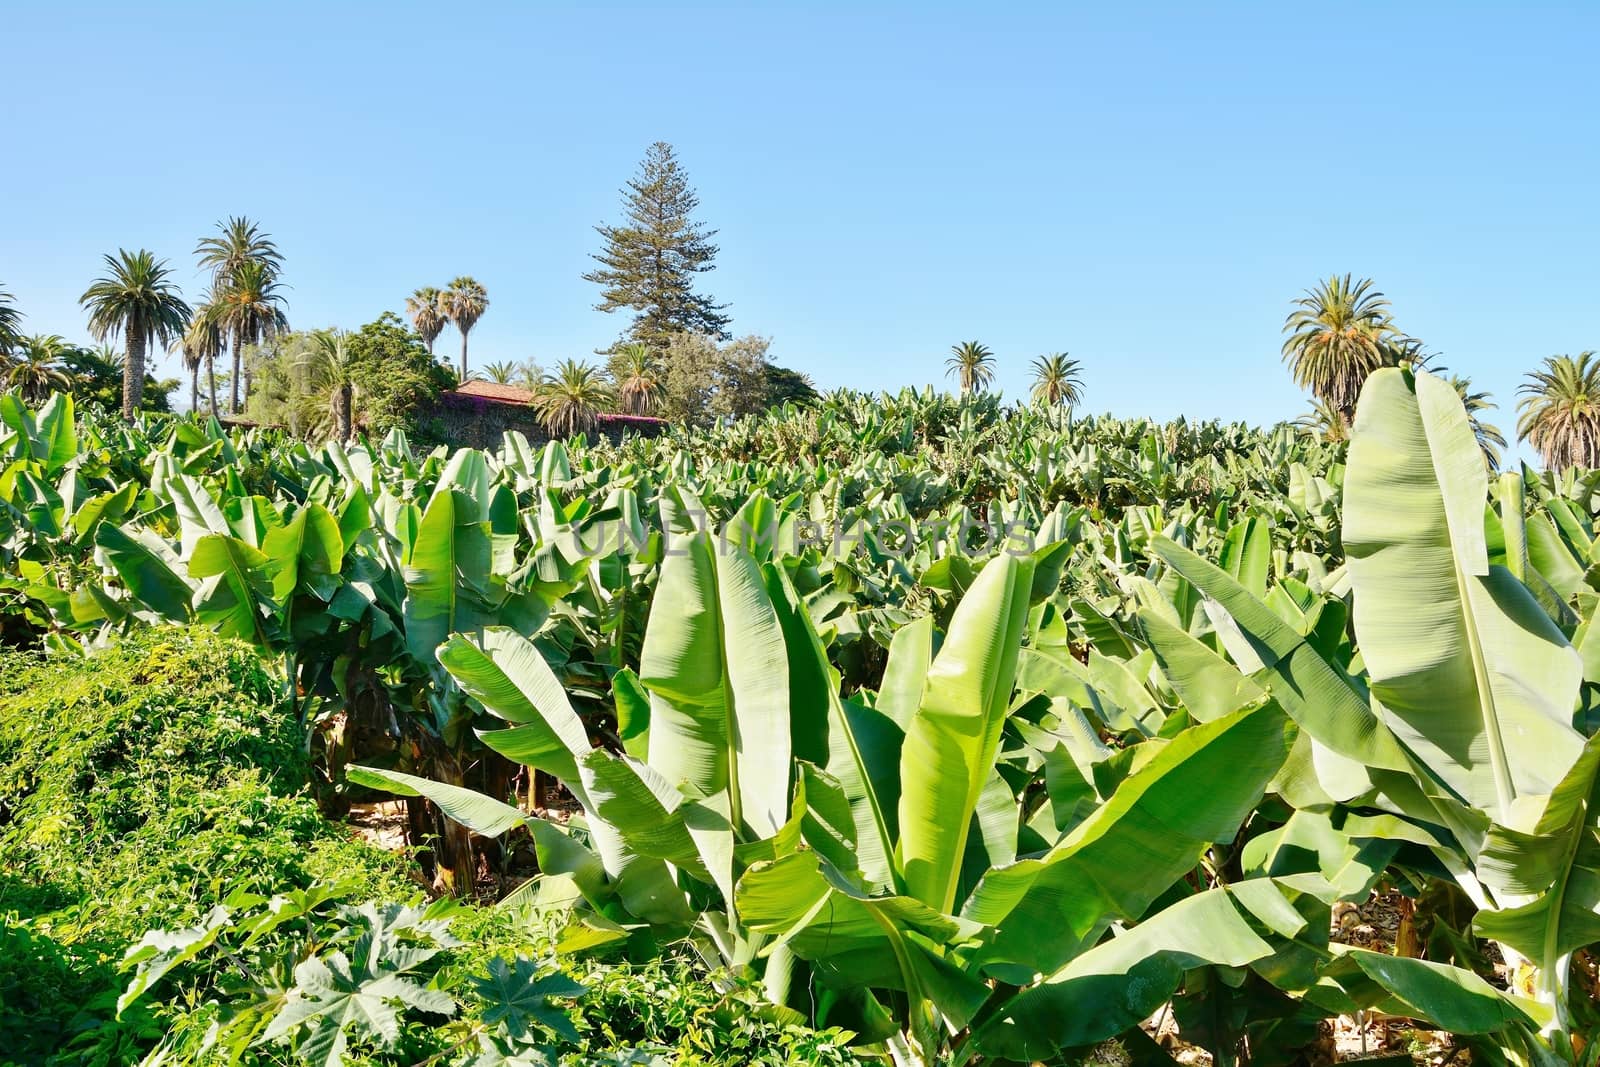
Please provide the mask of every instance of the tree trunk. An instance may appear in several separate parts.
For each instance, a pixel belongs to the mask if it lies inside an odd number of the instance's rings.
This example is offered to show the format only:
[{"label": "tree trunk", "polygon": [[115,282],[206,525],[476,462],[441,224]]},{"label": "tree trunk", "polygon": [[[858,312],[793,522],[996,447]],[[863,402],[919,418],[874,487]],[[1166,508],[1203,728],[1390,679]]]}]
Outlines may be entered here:
[{"label": "tree trunk", "polygon": [[[477,868],[475,855],[471,842],[471,830],[439,811],[438,816],[440,839],[438,846],[439,867],[449,870],[447,884],[452,895],[461,898],[472,897],[475,888]],[[436,777],[447,784],[464,787],[466,783],[461,766],[452,754],[441,753],[435,757],[433,768]]]},{"label": "tree trunk", "polygon": [[461,360],[460,379],[462,383],[466,383],[468,371],[468,331],[462,328],[461,333]]},{"label": "tree trunk", "polygon": [[235,330],[232,348],[232,374],[230,382],[231,392],[231,402],[230,409],[233,414],[240,414],[240,383],[242,364],[242,354],[243,340],[241,331]]},{"label": "tree trunk", "polygon": [[199,383],[200,365],[197,361],[191,368],[191,413],[197,417],[198,413]]},{"label": "tree trunk", "polygon": [[349,383],[335,387],[333,401],[333,411],[336,437],[342,443],[350,439],[352,432],[353,390]]},{"label": "tree trunk", "polygon": [[210,413],[214,417],[218,410],[218,403],[214,364],[214,356],[208,354],[206,358],[206,366],[208,378],[208,386]]},{"label": "tree trunk", "polygon": [[123,397],[123,416],[126,421],[133,422],[141,406],[145,369],[145,338],[141,330],[131,326],[125,332],[127,349],[124,370]]}]

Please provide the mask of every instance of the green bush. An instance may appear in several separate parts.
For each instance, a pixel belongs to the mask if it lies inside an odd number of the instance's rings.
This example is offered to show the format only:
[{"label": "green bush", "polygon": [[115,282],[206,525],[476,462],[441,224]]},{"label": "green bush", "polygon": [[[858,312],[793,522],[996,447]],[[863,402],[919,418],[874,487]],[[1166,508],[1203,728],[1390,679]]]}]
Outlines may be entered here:
[{"label": "green bush", "polygon": [[399,860],[323,820],[307,788],[308,773],[296,726],[279,708],[279,687],[251,650],[200,631],[161,629],[85,660],[51,659],[15,652],[0,656],[0,1032],[9,1035],[0,1052],[14,1063],[120,1062],[132,1047],[149,1042],[154,1022],[139,1011],[108,1027],[123,979],[114,972],[125,948],[149,927],[184,925],[237,888],[267,894],[331,878],[351,883],[358,898],[402,899],[415,894]]},{"label": "green bush", "polygon": [[[402,859],[366,844],[321,816],[307,786],[310,772],[297,726],[280,704],[280,685],[250,648],[195,629],[150,629],[88,659],[0,653],[0,1065],[132,1064],[163,1043],[173,1064],[223,1062],[202,1049],[213,1024],[253,1042],[277,1013],[297,962],[352,948],[365,923],[355,901],[421,902]],[[644,964],[567,960],[560,967],[585,990],[570,1006],[570,1030],[539,1029],[524,1061],[481,1060],[476,1036],[495,1018],[494,972],[554,969],[556,931],[544,920],[504,909],[437,905],[432,910],[452,923],[444,950],[420,977],[459,1006],[450,1018],[396,1003],[400,1028],[390,1049],[350,1028],[347,1064],[398,1065],[437,1055],[441,1062],[530,1062],[639,1065],[856,1064],[839,1034],[814,1032],[764,1002],[755,986],[729,975],[708,976],[693,957],[672,953]],[[234,924],[195,957],[162,970],[118,1018],[117,999],[139,975],[118,970],[124,956],[151,929],[203,928],[216,905],[226,903],[236,923],[271,909],[261,898],[309,889],[315,908],[248,946]],[[247,1066],[303,1062],[305,1038],[234,1044]]]}]

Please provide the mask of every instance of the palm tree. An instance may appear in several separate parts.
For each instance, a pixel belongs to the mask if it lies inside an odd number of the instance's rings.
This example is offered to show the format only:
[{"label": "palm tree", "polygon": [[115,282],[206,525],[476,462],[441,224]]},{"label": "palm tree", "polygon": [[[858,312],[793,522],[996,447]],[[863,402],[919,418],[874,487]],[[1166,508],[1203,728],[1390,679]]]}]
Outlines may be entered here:
[{"label": "palm tree", "polygon": [[215,359],[223,352],[223,332],[219,326],[217,311],[207,294],[195,310],[191,323],[178,342],[184,365],[191,375],[191,411],[198,413],[199,376],[202,365],[207,371],[209,408],[213,415],[217,413]]},{"label": "palm tree", "polygon": [[101,342],[120,333],[125,342],[126,358],[123,374],[123,417],[131,422],[142,404],[146,349],[156,341],[166,348],[187,328],[192,312],[171,280],[165,261],[157,261],[148,250],[131,253],[120,249],[117,257],[104,256],[108,274],[96,280],[80,298],[80,304],[89,311],[89,330]]},{"label": "palm tree", "polygon": [[1584,351],[1577,358],[1561,355],[1545,358],[1542,369],[1526,374],[1527,380],[1519,389],[1517,434],[1519,439],[1529,441],[1540,452],[1547,467],[1600,466],[1600,362],[1593,351]]},{"label": "palm tree", "polygon": [[448,321],[448,317],[444,309],[443,294],[437,287],[419,287],[406,301],[406,310],[416,332],[426,344],[429,354],[433,355],[434,343]]},{"label": "palm tree", "polygon": [[1481,413],[1496,407],[1492,402],[1492,393],[1472,391],[1471,378],[1464,376],[1452,374],[1444,378],[1460,396],[1471,426],[1490,470],[1498,470],[1501,452],[1506,446],[1507,442],[1502,431],[1495,425],[1483,420]]},{"label": "palm tree", "polygon": [[654,352],[649,345],[637,341],[619,346],[611,357],[611,375],[615,382],[621,410],[629,414],[643,416],[651,414],[662,400],[665,392],[664,374]]},{"label": "palm tree", "polygon": [[0,289],[0,358],[6,357],[21,341],[20,324],[23,315],[15,306],[14,297],[8,292]]},{"label": "palm tree", "polygon": [[1343,412],[1327,401],[1313,398],[1311,409],[1305,414],[1295,420],[1295,425],[1303,432],[1315,438],[1334,444],[1349,442],[1351,425]]},{"label": "palm tree", "polygon": [[[243,216],[217,222],[217,235],[200,239],[196,249],[199,265],[212,271],[211,292],[219,297],[236,286],[244,267],[251,264],[257,265],[268,281],[274,283],[282,265],[282,257],[270,235],[261,231],[259,224]],[[231,411],[239,413],[241,402],[239,393],[243,345],[259,339],[261,335],[247,332],[243,340],[238,332],[232,333],[233,369],[230,384],[232,394]],[[231,325],[224,328],[224,337],[228,335]]]},{"label": "palm tree", "polygon": [[1032,395],[1034,400],[1052,406],[1076,406],[1081,400],[1082,381],[1080,373],[1081,365],[1079,361],[1068,358],[1066,353],[1052,353],[1033,360],[1034,380]]},{"label": "palm tree", "polygon": [[590,364],[569,359],[560,361],[555,371],[545,376],[534,396],[533,406],[546,430],[554,438],[565,438],[578,433],[588,433],[596,428],[600,411],[611,403],[614,397],[603,370]]},{"label": "palm tree", "polygon": [[61,366],[61,359],[68,347],[60,335],[35,335],[20,340],[13,350],[4,371],[6,388],[19,388],[29,403],[36,405],[45,401],[52,390],[64,391],[70,388],[72,379]]},{"label": "palm tree", "polygon": [[354,367],[345,332],[336,330],[319,330],[310,335],[306,353],[298,365],[306,371],[306,391],[312,398],[325,398],[324,408],[327,414],[328,426],[336,440],[343,442],[350,438],[353,430],[355,390]]},{"label": "palm tree", "polygon": [[1317,399],[1332,404],[1348,422],[1367,376],[1396,357],[1397,350],[1385,346],[1399,335],[1391,320],[1388,301],[1368,278],[1356,282],[1348,275],[1331,277],[1296,302],[1282,329],[1290,335],[1281,347],[1284,360],[1290,365],[1297,384],[1310,390]]},{"label": "palm tree", "polygon": [[976,341],[970,341],[951,346],[952,355],[946,362],[948,375],[958,377],[962,396],[969,395],[975,391],[986,389],[993,382],[995,361],[992,351],[986,346]]},{"label": "palm tree", "polygon": [[442,295],[442,306],[445,313],[461,334],[461,358],[460,375],[462,382],[468,379],[467,361],[468,334],[489,305],[486,291],[480,283],[468,276],[462,276],[452,280]]},{"label": "palm tree", "polygon": [[258,224],[245,217],[231,217],[226,222],[217,222],[217,235],[200,239],[196,249],[200,267],[212,270],[214,285],[220,285],[230,278],[247,262],[261,262],[275,273],[282,268],[282,257],[270,235],[262,232]]},{"label": "palm tree", "polygon": [[258,260],[246,260],[228,277],[226,287],[213,293],[213,304],[219,329],[232,338],[233,376],[231,383],[231,409],[236,415],[241,409],[242,354],[246,345],[258,344],[289,328],[276,274],[268,263]]},{"label": "palm tree", "polygon": [[490,381],[499,384],[510,384],[514,382],[520,372],[518,365],[510,361],[496,361],[486,365],[483,371],[484,376]]}]

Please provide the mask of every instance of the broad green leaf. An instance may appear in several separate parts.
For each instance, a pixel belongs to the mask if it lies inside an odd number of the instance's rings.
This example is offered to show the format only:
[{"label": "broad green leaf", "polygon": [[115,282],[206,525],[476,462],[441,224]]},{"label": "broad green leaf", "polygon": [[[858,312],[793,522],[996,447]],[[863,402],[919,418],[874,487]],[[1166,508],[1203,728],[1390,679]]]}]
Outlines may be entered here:
[{"label": "broad green leaf", "polygon": [[309,591],[325,603],[331,600],[339,585],[339,572],[344,549],[338,526],[332,515],[319,504],[311,503],[297,511],[288,523],[270,529],[262,541],[261,550],[269,558],[274,598],[283,604],[299,590]]},{"label": "broad green leaf", "polygon": [[95,542],[130,593],[141,602],[170,620],[181,622],[191,618],[194,587],[177,569],[178,562],[164,542],[146,530],[132,536],[114,523],[104,522],[95,527]]},{"label": "broad green leaf", "polygon": [[586,728],[573,709],[564,689],[533,642],[506,627],[492,627],[484,631],[481,640],[454,634],[437,652],[438,660],[468,695],[479,701],[489,712],[516,725],[513,730],[485,732],[484,740],[503,754],[553,775],[581,791],[577,762],[591,750]]},{"label": "broad green leaf", "polygon": [[639,680],[651,692],[649,765],[689,794],[708,797],[726,789],[732,799],[732,821],[758,838],[771,836],[788,819],[790,737],[788,671],[783,632],[755,562],[739,548],[715,555],[709,535],[703,533],[681,540],[664,560],[641,655]]},{"label": "broad green leaf", "polygon": [[1228,888],[1217,888],[1184,899],[1121,934],[1086,951],[1036,985],[1020,992],[974,1030],[973,1039],[980,1050],[999,1058],[1022,1061],[1051,1058],[1063,1047],[1087,1045],[1110,1038],[1151,1016],[1176,990],[1187,970],[1207,964],[1241,968],[1267,956],[1274,950],[1247,923]]},{"label": "broad green leaf", "polygon": [[39,446],[34,457],[44,464],[46,472],[55,473],[77,456],[78,450],[73,396],[69,393],[53,393],[38,414],[38,438]]},{"label": "broad green leaf", "polygon": [[[1115,789],[1110,799],[1043,856],[990,870],[960,911],[963,918],[998,929],[981,956],[988,963],[1049,971],[1058,967],[1079,948],[1096,940],[1112,920],[1132,921],[1193,866],[1210,844],[1231,840],[1282,763],[1286,754],[1285,717],[1270,703],[1189,728],[1169,742],[1147,741],[1137,748],[1154,750],[1153,756]],[[1049,939],[1038,936],[1041,929],[1054,931]]]},{"label": "broad green leaf", "polygon": [[1156,658],[1168,681],[1193,717],[1202,722],[1209,721],[1266,698],[1262,688],[1206,645],[1151,610],[1141,610],[1139,617]]},{"label": "broad green leaf", "polygon": [[1224,572],[1165,537],[1153,539],[1151,550],[1221,608],[1242,632],[1260,666],[1253,677],[1311,737],[1338,755],[1370,767],[1409,771],[1411,765],[1389,731],[1369,708],[1365,693],[1356,681],[1326,660],[1304,637]]},{"label": "broad green leaf", "polygon": [[227,927],[232,909],[220,904],[213,907],[197,926],[172,931],[157,929],[147,931],[139,941],[127,950],[119,970],[135,969],[134,977],[115,1003],[118,1017],[146,991],[174,968],[193,959],[213,944]]},{"label": "broad green leaf", "polygon": [[199,537],[189,561],[190,578],[217,580],[202,587],[195,606],[196,616],[223,635],[253,642],[258,648],[266,649],[269,645],[262,614],[263,603],[271,591],[267,569],[270,562],[267,556],[235,537],[217,534],[207,534]]},{"label": "broad green leaf", "polygon": [[1525,586],[1504,569],[1489,567],[1484,528],[1488,478],[1476,440],[1455,388],[1431,375],[1386,368],[1369,377],[1357,408],[1346,479],[1344,539],[1354,591],[1354,628],[1371,681],[1373,704],[1402,742],[1462,799],[1507,821],[1516,797],[1549,793],[1578,758],[1583,738],[1569,725],[1581,676],[1580,659]]},{"label": "broad green leaf", "polygon": [[1588,740],[1581,756],[1554,791],[1530,833],[1497,826],[1491,829],[1476,869],[1481,880],[1498,895],[1514,901],[1533,895],[1534,899],[1498,910],[1479,910],[1473,922],[1478,934],[1510,946],[1556,979],[1567,965],[1564,956],[1584,946],[1600,943],[1600,785],[1596,784],[1600,763],[1600,736]]},{"label": "broad green leaf", "polygon": [[941,912],[954,910],[959,871],[974,810],[995,761],[1001,730],[1014,684],[1018,654],[1025,629],[1034,563],[1004,552],[989,561],[956,608],[946,640],[930,666],[921,704],[907,729],[901,757],[900,836],[895,855],[908,893]]},{"label": "broad green leaf", "polygon": [[347,769],[348,780],[354,784],[406,796],[426,797],[453,820],[484,836],[497,837],[508,830],[535,820],[520,810],[476,791],[405,773],[351,764]]},{"label": "broad green leaf", "polygon": [[933,653],[933,618],[925,615],[897,629],[892,637],[882,683],[874,705],[878,711],[889,717],[903,731],[907,729],[921,704]]},{"label": "broad green leaf", "polygon": [[471,509],[460,506],[456,491],[435,492],[423,516],[404,568],[406,641],[412,655],[426,664],[434,662],[435,652],[451,633],[477,630],[482,625],[481,612],[473,610],[470,591],[464,585],[482,583],[490,573],[490,547],[486,524],[471,516]]},{"label": "broad green leaf", "polygon": [[1470,970],[1429,961],[1395,956],[1362,949],[1348,949],[1327,971],[1339,981],[1352,965],[1400,1003],[1388,1008],[1428,1022],[1451,1033],[1462,1035],[1495,1033],[1513,1025],[1525,1025],[1532,1021],[1521,1007]]},{"label": "broad green leaf", "polygon": [[1271,529],[1264,520],[1254,517],[1247,517],[1230,528],[1223,542],[1220,566],[1253,596],[1259,599],[1266,596],[1271,560]]}]

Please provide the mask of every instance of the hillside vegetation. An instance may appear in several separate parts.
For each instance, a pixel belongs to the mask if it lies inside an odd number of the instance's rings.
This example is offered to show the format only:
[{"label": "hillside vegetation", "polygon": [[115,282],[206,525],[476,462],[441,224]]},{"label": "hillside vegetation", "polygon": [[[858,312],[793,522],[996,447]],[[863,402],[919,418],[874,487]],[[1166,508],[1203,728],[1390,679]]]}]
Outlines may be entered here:
[{"label": "hillside vegetation", "polygon": [[[265,790],[293,762],[313,842],[281,880],[314,879],[298,899],[211,858],[191,909],[129,915],[129,926],[167,924],[129,959],[123,1009],[159,1020],[145,1040],[176,1062],[234,1048],[316,1062],[534,1063],[603,1053],[593,1038],[614,1023],[589,959],[700,960],[717,993],[765,1004],[757,1047],[803,1062],[856,1054],[902,1065],[1106,1061],[1321,1062],[1335,1021],[1399,1020],[1457,1063],[1592,1064],[1600,888],[1594,640],[1596,476],[1590,471],[1489,473],[1479,431],[1453,384],[1409,367],[1385,367],[1366,380],[1347,447],[1293,429],[1075,418],[1063,411],[925,394],[850,396],[655,439],[420,453],[404,437],[323,446],[171,418],[112,425],[56,397],[37,410],[0,397],[6,632],[67,666],[219,633],[267,733],[298,755],[241,759]],[[323,900],[322,850],[361,848],[311,818],[384,796],[403,798],[417,874],[437,899],[401,906],[393,861],[340,853],[368,881]],[[1331,936],[1350,909],[1382,896],[1401,916],[1391,943],[1358,947]],[[610,1043],[692,1063],[696,1054],[631,1029]],[[168,999],[183,989],[213,989],[202,1028]],[[28,854],[18,869],[42,883],[53,861]],[[281,954],[277,985],[258,977],[268,945]],[[496,910],[451,903],[511,893]],[[163,766],[197,763],[176,740]]]}]

